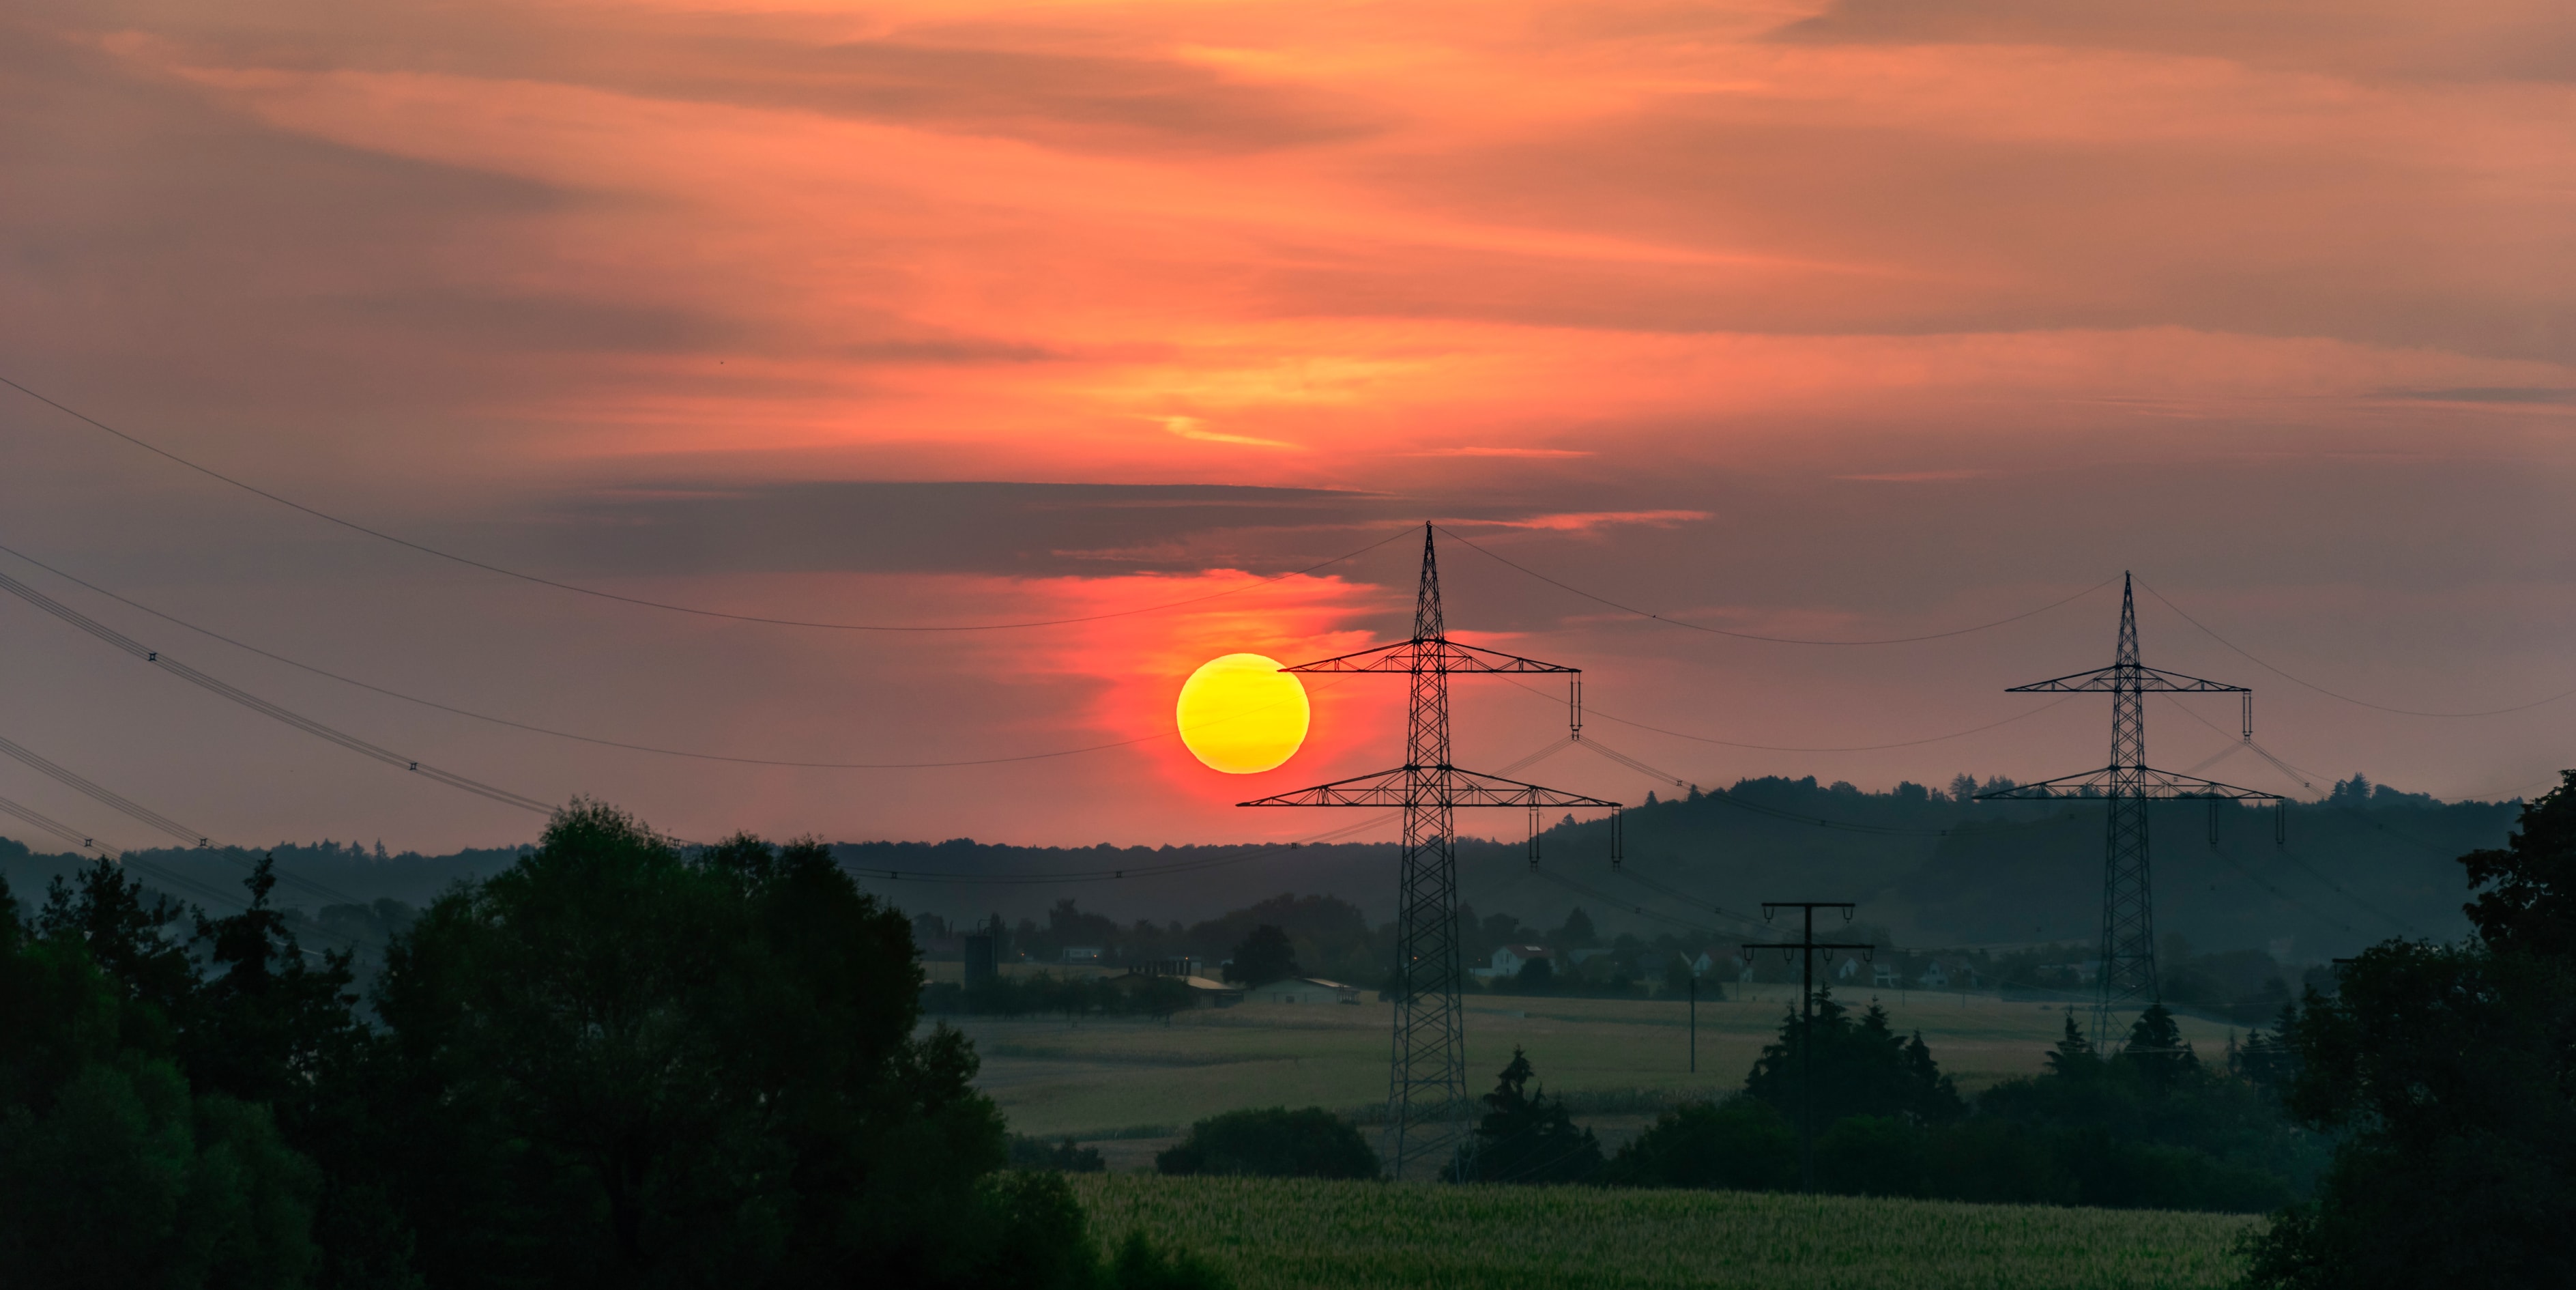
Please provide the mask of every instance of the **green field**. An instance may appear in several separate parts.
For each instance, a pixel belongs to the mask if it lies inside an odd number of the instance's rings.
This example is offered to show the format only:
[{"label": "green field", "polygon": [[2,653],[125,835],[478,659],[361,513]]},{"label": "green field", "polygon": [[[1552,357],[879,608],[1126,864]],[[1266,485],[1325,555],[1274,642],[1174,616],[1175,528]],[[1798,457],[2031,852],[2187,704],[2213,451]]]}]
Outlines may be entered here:
[{"label": "green field", "polygon": [[[1015,1130],[1094,1138],[1190,1122],[1231,1108],[1316,1105],[1351,1113],[1384,1102],[1388,1060],[1390,1007],[1251,1003],[1178,1015],[1169,1026],[1141,1019],[966,1019],[955,1021],[975,1042],[985,1062],[979,1085],[1002,1105]],[[1753,987],[1757,996],[1699,1007],[1699,1074],[1688,1071],[1684,1005],[1647,1001],[1469,996],[1467,1030],[1471,1092],[1483,1092],[1516,1045],[1524,1045],[1547,1089],[1586,1096],[1643,1090],[1652,1101],[1737,1089],[1759,1049],[1774,1033],[1796,987]],[[1967,1091],[2040,1069],[2065,1015],[2059,1005],[2001,1001],[1990,995],[1895,993],[1880,996],[1901,1031],[1920,1028],[1943,1068]],[[2186,1018],[2184,1028],[2202,1052],[2214,1058],[2223,1049],[2227,1028]],[[1632,1124],[1601,1123],[1609,1142]],[[1846,999],[1864,1007],[1871,995],[1854,991]]]},{"label": "green field", "polygon": [[1240,1290],[1439,1288],[1445,1290],[1557,1288],[1760,1287],[1764,1290],[1916,1290],[1939,1287],[2015,1290],[2224,1286],[2241,1271],[2230,1244],[2258,1220],[2234,1216],[1734,1193],[1094,1175],[1074,1179],[1099,1233],[1114,1240],[1132,1229],[1196,1251],[1233,1275]]}]

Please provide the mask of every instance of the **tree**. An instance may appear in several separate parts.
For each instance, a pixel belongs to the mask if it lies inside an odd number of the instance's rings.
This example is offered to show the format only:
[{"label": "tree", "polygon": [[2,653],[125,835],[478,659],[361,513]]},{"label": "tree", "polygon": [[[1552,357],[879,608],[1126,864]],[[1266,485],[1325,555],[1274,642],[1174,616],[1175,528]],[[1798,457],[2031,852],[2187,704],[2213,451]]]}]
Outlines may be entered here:
[{"label": "tree", "polygon": [[2576,1209],[2576,770],[2556,790],[2527,805],[2506,848],[2469,853],[2461,861],[2476,897],[2465,907],[2476,934],[2460,946],[2390,940],[2365,951],[2346,966],[2334,998],[2309,992],[2284,1037],[2296,1056],[2287,1105],[2303,1122],[2345,1136],[2314,1202],[2282,1212],[2265,1235],[2247,1240],[2253,1285],[2286,1288],[2473,1284],[2503,1288],[2563,1284],[2565,1218]]},{"label": "tree", "polygon": [[419,1233],[419,1263],[433,1285],[840,1284],[856,1266],[889,1285],[1083,1287],[1098,1277],[1098,1251],[1059,1175],[1003,1172],[1008,1147],[999,1111],[970,1084],[978,1066],[971,1046],[944,1025],[917,1035],[922,977],[906,920],[855,886],[819,842],[775,847],[745,835],[689,857],[621,811],[582,802],[556,816],[537,850],[508,871],[440,898],[392,953],[376,1000],[399,1060],[384,1092],[400,1149],[379,1166]]},{"label": "tree", "polygon": [[1234,948],[1227,979],[1255,987],[1303,974],[1289,938],[1283,930],[1275,925],[1264,924],[1254,928],[1244,941]]},{"label": "tree", "polygon": [[2159,1092],[2169,1090],[2198,1071],[2200,1064],[2190,1044],[2182,1038],[2173,1014],[2160,1003],[2151,1004],[2133,1024],[2126,1046],[2111,1060],[2136,1069],[2149,1086]]},{"label": "tree", "polygon": [[1183,1142],[1156,1155],[1157,1171],[1169,1175],[1205,1174],[1354,1179],[1379,1177],[1381,1164],[1356,1127],[1317,1106],[1294,1111],[1275,1107],[1230,1112],[1196,1122]]},{"label": "tree", "polygon": [[1590,1180],[1602,1167],[1602,1152],[1592,1131],[1575,1126],[1561,1100],[1527,1089],[1535,1073],[1523,1050],[1516,1045],[1513,1061],[1499,1074],[1496,1089],[1481,1099],[1486,1108],[1472,1140],[1444,1172],[1449,1180],[1532,1184],[1578,1182]]},{"label": "tree", "polygon": [[[300,1286],[316,1260],[311,1234],[314,1166],[283,1143],[266,1109],[219,1093],[193,1093],[173,1057],[174,1031],[152,995],[183,1003],[196,993],[192,966],[169,976],[170,961],[152,948],[164,923],[112,866],[84,871],[76,890],[57,884],[36,928],[21,927],[4,883],[0,885],[0,1087],[0,1265],[12,1286]],[[90,954],[95,938],[129,976],[104,972]]]},{"label": "tree", "polygon": [[[1815,1097],[1815,1125],[1820,1134],[1844,1116],[1869,1116],[1904,1119],[1918,1124],[1958,1119],[1966,1109],[1950,1077],[1941,1073],[1918,1032],[1911,1039],[1895,1034],[1883,1009],[1874,1003],[1858,1021],[1826,989],[1818,993],[1812,1032],[1795,1010],[1785,1016],[1777,1039],[1764,1048],[1747,1077],[1745,1091],[1795,1120],[1805,1097]],[[1806,1047],[1811,1041],[1815,1049],[1811,1068],[1806,1060]]]},{"label": "tree", "polygon": [[1555,934],[1554,940],[1561,946],[1567,948],[1585,948],[1596,944],[1598,939],[1593,920],[1578,906],[1573,908]]},{"label": "tree", "polygon": [[2062,1079],[2079,1080],[2092,1078],[2100,1069],[2100,1060],[2092,1045],[2077,1023],[2070,1008],[2065,1020],[2061,1038],[2044,1059],[2050,1073]]},{"label": "tree", "polygon": [[1750,1097],[1734,1097],[1721,1104],[1693,1102],[1663,1112],[1653,1125],[1621,1147],[1604,1171],[1604,1180],[1615,1185],[1781,1191],[1794,1186],[1797,1179],[1796,1128],[1772,1105]]}]

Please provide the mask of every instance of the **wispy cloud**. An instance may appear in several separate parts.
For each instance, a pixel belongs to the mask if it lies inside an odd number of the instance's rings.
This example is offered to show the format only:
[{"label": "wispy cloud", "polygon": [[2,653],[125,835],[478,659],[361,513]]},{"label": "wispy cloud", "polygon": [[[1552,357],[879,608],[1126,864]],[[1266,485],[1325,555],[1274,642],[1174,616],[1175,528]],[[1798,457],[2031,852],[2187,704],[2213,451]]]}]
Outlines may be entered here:
[{"label": "wispy cloud", "polygon": [[1546,459],[1555,458],[1578,458],[1595,456],[1592,451],[1536,447],[1481,446],[1462,446],[1419,451],[1408,455],[1423,457],[1469,457]]},{"label": "wispy cloud", "polygon": [[1462,527],[1478,526],[1574,533],[1582,533],[1614,526],[1640,526],[1666,528],[1711,519],[1710,511],[1667,509],[1657,510],[1550,513],[1515,519],[1457,519],[1442,522]]},{"label": "wispy cloud", "polygon": [[1192,441],[1302,451],[1302,445],[1279,440],[1207,430],[1198,418],[1183,416],[1165,416],[1156,418],[1171,435]]}]

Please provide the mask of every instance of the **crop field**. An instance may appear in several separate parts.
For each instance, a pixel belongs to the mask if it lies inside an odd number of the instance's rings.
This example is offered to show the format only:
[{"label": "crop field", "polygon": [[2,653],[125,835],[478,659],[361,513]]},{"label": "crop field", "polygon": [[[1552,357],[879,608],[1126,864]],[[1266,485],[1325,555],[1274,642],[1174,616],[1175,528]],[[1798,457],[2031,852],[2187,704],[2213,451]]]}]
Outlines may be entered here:
[{"label": "crop field", "polygon": [[[1142,1019],[966,1018],[955,1021],[975,1041],[984,1061],[980,1085],[1000,1103],[1018,1132],[1040,1135],[1162,1137],[1208,1115],[1242,1107],[1319,1105],[1340,1112],[1357,1112],[1385,1100],[1390,1008],[1373,1001],[1359,1006],[1262,1004],[1181,1013],[1169,1025]],[[1793,987],[1753,987],[1755,996],[1699,1006],[1698,1074],[1689,1072],[1685,1006],[1667,1001],[1469,997],[1467,1031],[1471,1091],[1479,1092],[1522,1044],[1550,1092],[1571,1093],[1579,1116],[1632,1111],[1631,1105],[1734,1090],[1796,994]],[[1944,1069],[1968,1092],[2005,1078],[2038,1072],[2063,1023],[2062,1006],[1912,991],[1880,998],[1900,1031],[1920,1028]],[[2227,1027],[2185,1018],[2185,1036],[2213,1058],[2223,1049]],[[1597,1125],[1614,1144],[1628,1124]],[[1864,1007],[1868,993],[1845,996]]]},{"label": "crop field", "polygon": [[1230,1272],[1240,1290],[1332,1287],[1353,1290],[1522,1290],[1536,1286],[1583,1290],[1758,1286],[1765,1290],[2020,1290],[2216,1287],[2230,1283],[2242,1268],[2230,1245],[2259,1220],[2233,1216],[1720,1192],[1640,1191],[1093,1174],[1074,1179],[1099,1234],[1114,1239],[1133,1229],[1191,1249]]}]

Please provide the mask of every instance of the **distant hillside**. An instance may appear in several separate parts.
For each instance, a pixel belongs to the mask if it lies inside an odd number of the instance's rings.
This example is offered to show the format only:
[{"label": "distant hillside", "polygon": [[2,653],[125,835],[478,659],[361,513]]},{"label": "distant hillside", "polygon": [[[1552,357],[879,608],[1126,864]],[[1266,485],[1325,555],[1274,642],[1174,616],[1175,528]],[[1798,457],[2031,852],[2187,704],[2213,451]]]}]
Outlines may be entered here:
[{"label": "distant hillside", "polygon": [[[1916,946],[2092,941],[2098,931],[2104,807],[2094,802],[1980,803],[1911,785],[1880,793],[1772,777],[1632,808],[1625,819],[1629,876],[1611,873],[1604,822],[1559,823],[1542,835],[1543,872],[1531,872],[1522,839],[1461,839],[1461,896],[1484,916],[1507,912],[1532,925],[1553,926],[1582,906],[1603,931],[1736,938],[1742,929],[1704,906],[1752,912],[1762,900],[1847,899],[1863,903],[1861,918]],[[2286,961],[2314,962],[2399,933],[2449,940],[2465,931],[2458,854],[2503,843],[2519,803],[2445,803],[2356,781],[2325,803],[2290,807],[2287,846],[2274,846],[2270,811],[2224,807],[2219,845],[2207,843],[2207,808],[2199,803],[2162,805],[2152,812],[2158,928],[2206,949],[2263,949]],[[994,913],[1044,922],[1059,898],[1114,920],[1196,923],[1283,893],[1332,894],[1380,923],[1394,916],[1394,844],[1024,847],[955,841],[838,843],[834,852],[850,868],[899,874],[862,880],[904,909],[960,923]],[[456,881],[505,868],[521,851],[495,847],[427,857],[329,842],[277,846],[281,904],[316,911],[342,897],[423,905]],[[137,851],[148,865],[230,895],[251,852]],[[0,873],[23,903],[40,901],[47,878],[81,861],[0,839]],[[1509,813],[1473,812],[1466,827],[1490,830]],[[172,885],[171,895],[203,904],[202,893]]]}]

